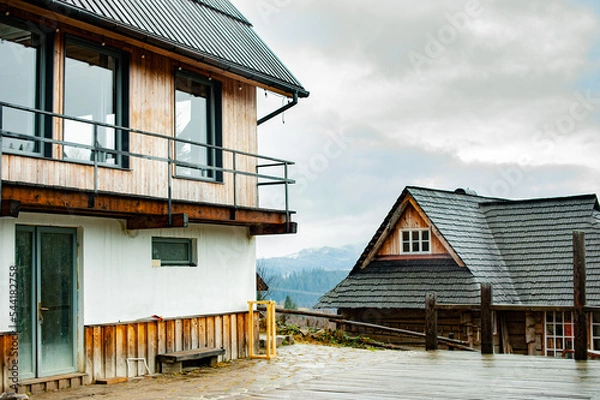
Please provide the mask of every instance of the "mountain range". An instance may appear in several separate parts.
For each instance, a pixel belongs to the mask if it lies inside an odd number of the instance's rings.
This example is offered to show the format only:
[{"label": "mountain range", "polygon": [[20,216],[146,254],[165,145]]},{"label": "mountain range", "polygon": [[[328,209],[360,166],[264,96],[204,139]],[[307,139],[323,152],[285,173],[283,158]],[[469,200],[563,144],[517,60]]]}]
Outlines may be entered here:
[{"label": "mountain range", "polygon": [[257,270],[269,287],[269,291],[263,293],[266,299],[272,299],[283,305],[287,296],[299,307],[311,308],[318,302],[319,298],[345,278],[354,265],[362,250],[362,246],[356,245],[347,245],[340,247],[326,247],[305,249],[297,253],[282,257],[262,258],[257,260]]}]

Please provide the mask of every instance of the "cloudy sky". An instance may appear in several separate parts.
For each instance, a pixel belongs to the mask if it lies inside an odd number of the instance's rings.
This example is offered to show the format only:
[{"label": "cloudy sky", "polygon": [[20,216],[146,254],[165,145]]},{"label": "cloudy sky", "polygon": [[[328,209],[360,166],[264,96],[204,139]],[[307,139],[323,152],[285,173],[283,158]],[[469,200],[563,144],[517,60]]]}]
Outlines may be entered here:
[{"label": "cloudy sky", "polygon": [[[310,247],[366,244],[406,184],[451,190],[467,186],[482,195],[515,198],[600,193],[600,5],[595,0],[456,0],[423,1],[377,0],[232,0],[256,30],[312,94],[281,117],[259,127],[260,152],[296,161],[293,177],[298,181],[291,193],[291,207],[297,211],[299,234],[259,239],[259,258],[288,254]],[[281,105],[282,99],[260,93],[261,115]]]}]

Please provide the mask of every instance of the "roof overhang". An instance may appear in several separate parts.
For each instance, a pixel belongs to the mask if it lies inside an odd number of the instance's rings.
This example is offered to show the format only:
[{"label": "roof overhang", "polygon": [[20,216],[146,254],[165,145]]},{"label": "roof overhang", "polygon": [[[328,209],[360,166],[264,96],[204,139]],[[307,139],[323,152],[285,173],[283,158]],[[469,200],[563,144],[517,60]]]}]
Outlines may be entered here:
[{"label": "roof overhang", "polygon": [[[181,55],[228,73],[232,74],[256,83],[263,87],[285,94],[292,98],[295,94],[301,98],[308,97],[310,93],[301,86],[292,84],[233,62],[193,49],[182,44],[168,40],[114,20],[108,19],[88,11],[57,0],[23,0],[19,3],[28,3],[49,11],[57,15],[93,25],[128,37],[176,54]],[[16,1],[7,1],[8,5]]]}]

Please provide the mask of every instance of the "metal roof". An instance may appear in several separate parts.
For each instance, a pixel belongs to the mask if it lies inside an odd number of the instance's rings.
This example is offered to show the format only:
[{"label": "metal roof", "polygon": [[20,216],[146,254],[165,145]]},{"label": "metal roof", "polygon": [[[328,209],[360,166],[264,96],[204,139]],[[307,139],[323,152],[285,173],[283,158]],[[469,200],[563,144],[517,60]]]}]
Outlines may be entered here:
[{"label": "metal roof", "polygon": [[23,0],[29,3],[46,8],[53,12],[121,33],[134,38],[145,41],[162,48],[182,54],[265,85],[273,87],[290,94],[297,92],[299,97],[307,97],[309,93],[255,32],[250,22],[227,0]]}]

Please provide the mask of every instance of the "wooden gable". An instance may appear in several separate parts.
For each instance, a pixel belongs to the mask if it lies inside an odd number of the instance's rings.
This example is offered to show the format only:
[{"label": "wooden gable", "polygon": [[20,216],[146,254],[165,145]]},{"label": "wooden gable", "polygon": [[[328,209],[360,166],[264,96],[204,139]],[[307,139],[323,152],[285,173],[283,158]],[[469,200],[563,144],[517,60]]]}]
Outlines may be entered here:
[{"label": "wooden gable", "polygon": [[[388,236],[379,250],[376,256],[394,256],[401,255],[401,238],[400,231],[403,229],[426,228],[431,228],[431,224],[423,216],[422,212],[418,211],[416,206],[409,202],[394,227],[390,231]],[[435,233],[435,230],[432,229],[431,242],[431,255],[449,255],[449,252]]]}]

